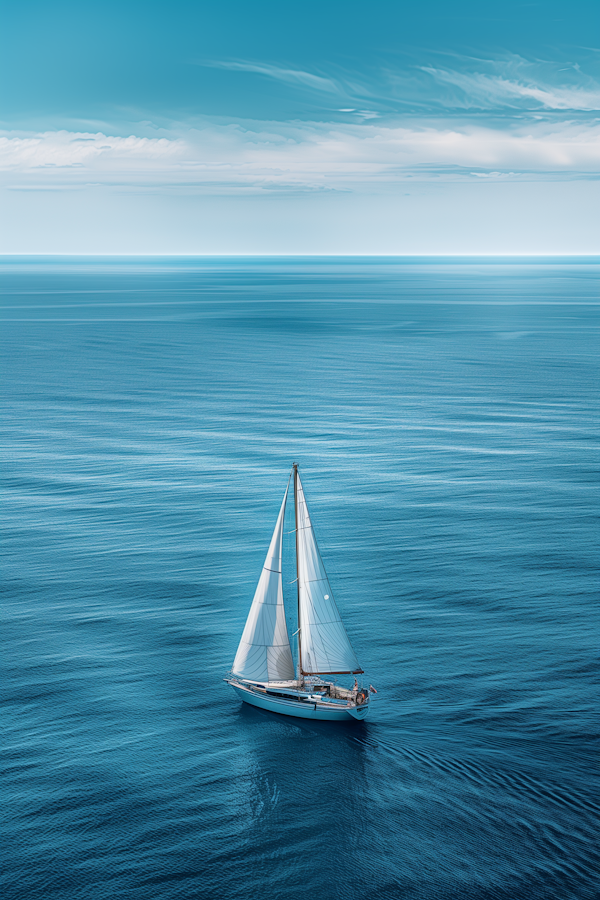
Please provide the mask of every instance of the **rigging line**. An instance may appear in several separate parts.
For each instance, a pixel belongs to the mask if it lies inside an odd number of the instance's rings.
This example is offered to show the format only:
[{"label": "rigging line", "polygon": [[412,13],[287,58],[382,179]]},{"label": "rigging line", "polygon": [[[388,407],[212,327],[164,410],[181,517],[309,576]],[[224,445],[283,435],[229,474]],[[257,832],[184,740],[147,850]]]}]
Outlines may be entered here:
[{"label": "rigging line", "polygon": [[281,574],[281,570],[274,570],[269,568],[265,566],[263,566],[263,569],[271,572]]}]

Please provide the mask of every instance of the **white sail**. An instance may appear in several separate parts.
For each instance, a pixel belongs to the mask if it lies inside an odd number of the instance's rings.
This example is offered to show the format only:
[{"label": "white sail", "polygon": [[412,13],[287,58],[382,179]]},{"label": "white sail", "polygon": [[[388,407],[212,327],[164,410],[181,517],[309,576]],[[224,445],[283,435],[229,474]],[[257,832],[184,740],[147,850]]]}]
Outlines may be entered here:
[{"label": "white sail", "polygon": [[361,673],[361,669],[338,612],[316,541],[299,475],[296,475],[297,501],[299,604],[299,620],[302,666],[303,674]]},{"label": "white sail", "polygon": [[261,682],[294,680],[295,674],[284,611],[281,570],[283,522],[288,491],[287,488],[264,565],[232,668],[233,674],[244,680]]}]

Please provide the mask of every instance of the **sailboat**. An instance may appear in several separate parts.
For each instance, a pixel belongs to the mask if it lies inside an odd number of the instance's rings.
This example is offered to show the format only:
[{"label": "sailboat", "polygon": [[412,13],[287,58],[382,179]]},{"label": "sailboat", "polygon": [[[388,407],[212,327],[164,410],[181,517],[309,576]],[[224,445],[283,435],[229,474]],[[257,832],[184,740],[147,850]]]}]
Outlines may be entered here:
[{"label": "sailboat", "polygon": [[[373,688],[360,688],[356,677],[363,674],[339,614],[317,544],[297,464],[294,463],[258,584],[232,668],[224,679],[245,703],[278,713],[303,718],[342,721],[366,718]],[[285,614],[282,581],[282,548],[285,511],[291,479],[294,493],[298,629],[292,637],[297,637],[297,671],[294,665]],[[354,686],[347,689],[329,678],[338,675],[354,675]]]}]

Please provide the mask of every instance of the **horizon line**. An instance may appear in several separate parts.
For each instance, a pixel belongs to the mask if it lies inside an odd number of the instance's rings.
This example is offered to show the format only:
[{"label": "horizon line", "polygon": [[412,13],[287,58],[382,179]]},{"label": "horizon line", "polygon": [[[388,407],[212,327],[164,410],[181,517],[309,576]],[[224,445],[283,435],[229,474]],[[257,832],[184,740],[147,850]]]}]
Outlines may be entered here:
[{"label": "horizon line", "polygon": [[43,252],[26,252],[0,253],[0,259],[15,258],[49,257],[90,258],[195,258],[204,259],[225,258],[342,258],[402,259],[415,258],[559,258],[571,258],[575,259],[592,258],[600,258],[600,250],[596,252],[585,253],[555,252],[551,253],[537,252],[525,253],[432,253],[274,253],[172,253],[168,252],[140,253],[131,252],[127,253]]}]

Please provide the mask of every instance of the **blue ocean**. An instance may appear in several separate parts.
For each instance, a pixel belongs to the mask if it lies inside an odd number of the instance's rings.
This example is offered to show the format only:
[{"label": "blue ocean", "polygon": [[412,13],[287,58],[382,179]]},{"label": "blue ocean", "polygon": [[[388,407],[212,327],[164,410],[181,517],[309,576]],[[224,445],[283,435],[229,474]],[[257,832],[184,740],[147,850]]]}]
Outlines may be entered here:
[{"label": "blue ocean", "polygon": [[[467,900],[580,900],[599,897],[598,661],[599,259],[287,258],[15,258],[0,263],[2,330],[4,781],[4,900]],[[378,690],[367,720],[346,725],[293,719],[242,705],[222,679],[233,660],[293,462],[298,462],[330,582],[366,679]],[[286,581],[290,634],[294,630],[294,564]]]}]

